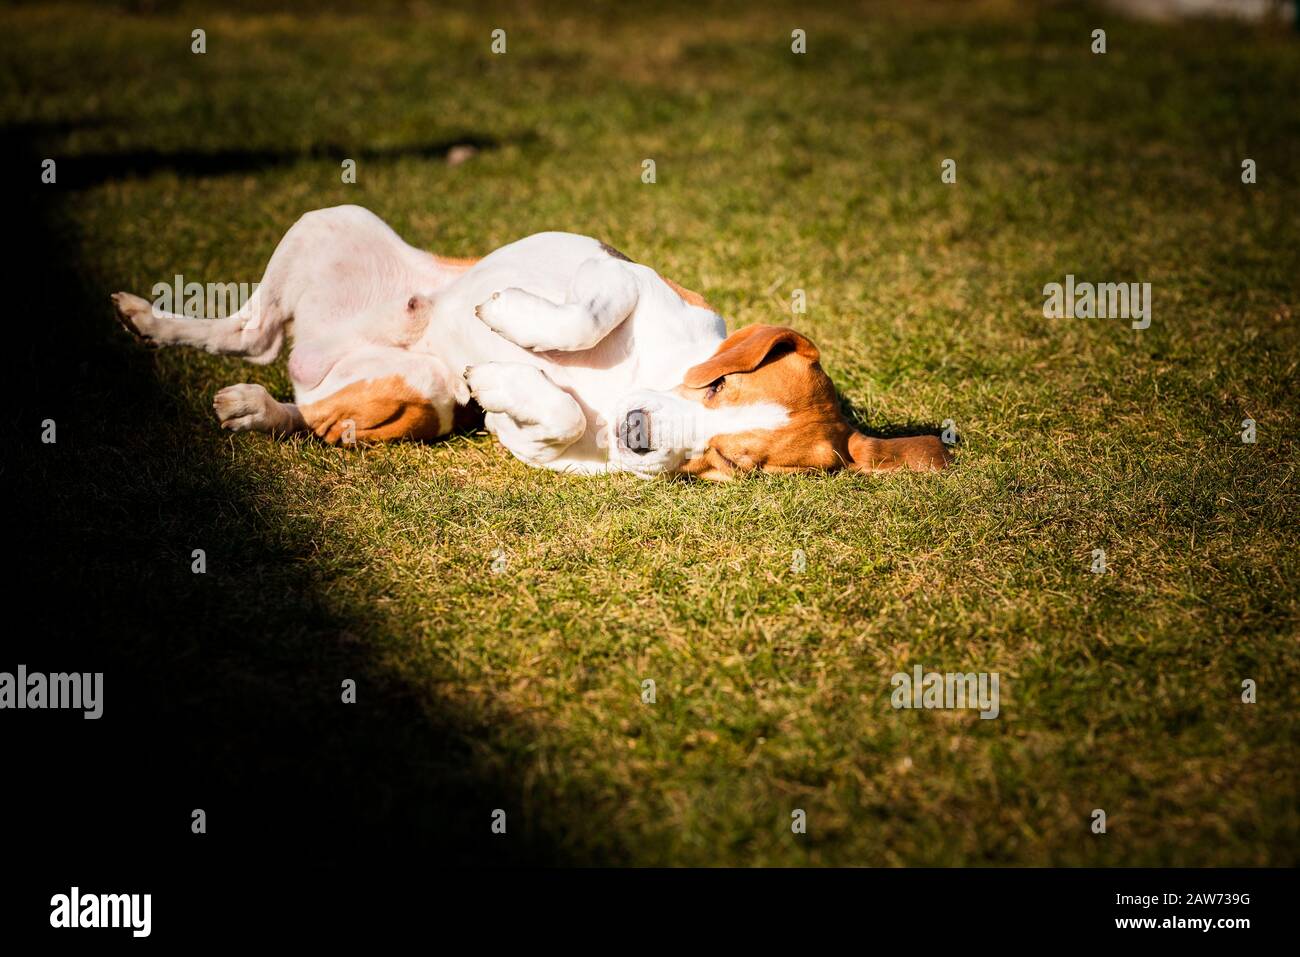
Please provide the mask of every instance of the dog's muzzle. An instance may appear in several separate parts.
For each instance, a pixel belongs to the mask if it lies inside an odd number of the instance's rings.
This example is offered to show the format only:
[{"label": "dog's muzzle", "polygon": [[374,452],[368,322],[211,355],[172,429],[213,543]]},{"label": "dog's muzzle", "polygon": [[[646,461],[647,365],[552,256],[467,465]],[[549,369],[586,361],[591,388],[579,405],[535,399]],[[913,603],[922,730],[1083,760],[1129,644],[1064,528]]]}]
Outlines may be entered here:
[{"label": "dog's muzzle", "polygon": [[638,390],[625,396],[604,421],[602,434],[608,444],[610,459],[613,470],[631,472],[645,479],[677,471],[685,461],[695,453],[697,426],[696,419],[703,406],[668,393],[649,390]]}]

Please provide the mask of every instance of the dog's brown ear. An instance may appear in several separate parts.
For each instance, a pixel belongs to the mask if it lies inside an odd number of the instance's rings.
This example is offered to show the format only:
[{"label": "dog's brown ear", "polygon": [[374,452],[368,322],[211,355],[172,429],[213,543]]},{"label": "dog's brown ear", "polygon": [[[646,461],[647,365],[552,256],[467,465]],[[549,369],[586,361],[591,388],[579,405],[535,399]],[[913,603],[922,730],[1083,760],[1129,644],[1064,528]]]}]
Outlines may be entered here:
[{"label": "dog's brown ear", "polygon": [[717,352],[708,360],[687,370],[682,381],[689,388],[701,388],[722,377],[737,372],[749,372],[761,365],[771,352],[779,347],[788,346],[811,361],[817,361],[820,353],[810,340],[792,329],[756,323],[732,334],[719,346]]},{"label": "dog's brown ear", "polygon": [[855,431],[849,436],[848,449],[850,456],[849,468],[854,471],[867,472],[885,471],[903,468],[915,470],[940,470],[952,461],[952,456],[938,436],[925,435],[887,439],[872,438]]}]

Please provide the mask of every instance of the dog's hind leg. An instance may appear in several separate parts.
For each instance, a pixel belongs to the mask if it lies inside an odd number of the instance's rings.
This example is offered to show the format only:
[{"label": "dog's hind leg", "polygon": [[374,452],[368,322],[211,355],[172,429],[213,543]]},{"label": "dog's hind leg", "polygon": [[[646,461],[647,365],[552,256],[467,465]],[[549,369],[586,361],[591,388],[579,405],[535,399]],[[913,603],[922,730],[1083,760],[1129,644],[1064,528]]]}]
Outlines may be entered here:
[{"label": "dog's hind leg", "polygon": [[275,304],[269,304],[260,286],[239,310],[228,317],[215,319],[189,318],[157,309],[145,299],[121,291],[111,296],[120,322],[137,337],[153,345],[183,345],[201,349],[216,354],[239,356],[256,364],[267,364],[277,357],[285,337],[286,318]]},{"label": "dog's hind leg", "polygon": [[[426,440],[442,437],[467,422],[464,408],[470,401],[469,389],[461,376],[454,375],[438,356],[396,348],[365,345],[351,348],[342,357],[299,344],[290,358],[290,371],[295,380],[299,413],[306,427],[329,444],[351,444],[409,439]],[[303,387],[310,380],[315,380],[311,387]]]},{"label": "dog's hind leg", "polygon": [[408,344],[420,331],[407,320],[370,329],[362,318],[379,306],[392,302],[405,303],[412,294],[437,290],[465,270],[463,265],[444,265],[438,259],[407,245],[376,214],[357,206],[341,206],[307,212],[288,230],[277,245],[252,296],[241,309],[226,318],[196,319],[158,310],[143,298],[120,292],[112,296],[120,322],[136,336],[154,345],[184,345],[218,354],[235,355],[261,365],[275,360],[292,323],[295,337],[311,339],[347,337],[369,340],[392,333],[392,345]]}]

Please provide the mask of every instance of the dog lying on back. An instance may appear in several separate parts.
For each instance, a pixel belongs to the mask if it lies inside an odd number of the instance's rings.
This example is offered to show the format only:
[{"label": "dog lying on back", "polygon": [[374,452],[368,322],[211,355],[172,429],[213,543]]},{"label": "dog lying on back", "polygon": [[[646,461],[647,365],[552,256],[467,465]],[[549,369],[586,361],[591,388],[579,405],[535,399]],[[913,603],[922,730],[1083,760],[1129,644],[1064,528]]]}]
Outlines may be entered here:
[{"label": "dog lying on back", "polygon": [[621,471],[647,478],[672,472],[725,481],[738,473],[942,468],[950,457],[935,435],[882,439],[865,436],[844,417],[813,342],[790,328],[755,324],[727,336],[724,321],[700,297],[592,238],[557,232],[533,234],[475,261],[437,257],[406,244],[379,217],[360,207],[344,206],[308,212],[281,239],[256,290],[243,307],[224,319],[192,319],[158,310],[140,296],[114,294],[118,317],[129,331],[153,345],[185,345],[266,364],[276,359],[292,326],[293,345],[287,366],[295,391],[294,403],[278,402],[260,385],[236,384],[217,392],[213,405],[224,429],[285,435],[309,430],[329,443],[437,438],[473,422],[481,407],[484,424],[513,455],[529,465],[584,474]]}]

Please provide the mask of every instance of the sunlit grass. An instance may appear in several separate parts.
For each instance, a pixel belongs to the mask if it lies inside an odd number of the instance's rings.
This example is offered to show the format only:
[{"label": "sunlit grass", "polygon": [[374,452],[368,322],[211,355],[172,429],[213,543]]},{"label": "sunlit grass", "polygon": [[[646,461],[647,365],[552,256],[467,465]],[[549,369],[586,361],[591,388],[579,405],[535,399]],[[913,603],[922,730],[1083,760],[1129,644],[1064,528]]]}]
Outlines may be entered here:
[{"label": "sunlit grass", "polygon": [[[310,18],[248,12],[201,17],[160,4],[162,14],[126,17],[78,6],[4,11],[0,27],[23,33],[26,54],[4,48],[0,114],[7,123],[73,124],[48,136],[50,156],[265,149],[290,154],[266,171],[166,171],[93,183],[59,207],[86,289],[103,291],[102,307],[57,317],[110,363],[66,429],[79,437],[48,488],[92,539],[123,534],[165,489],[167,521],[201,536],[224,593],[252,630],[238,641],[194,614],[191,651],[255,682],[271,661],[292,673],[310,642],[257,626],[284,591],[221,561],[224,550],[270,547],[315,589],[309,607],[348,624],[372,665],[449,721],[466,751],[457,766],[503,780],[511,814],[555,838],[557,860],[702,864],[1282,864],[1296,861],[1297,605],[1297,186],[1299,62],[1293,40],[1234,26],[1155,27],[1106,18],[1111,53],[1088,53],[1093,16],[1055,10],[1022,17],[1013,6],[736,13],[708,4],[621,14],[520,6],[485,14],[408,7]],[[343,201],[371,207],[411,241],[450,255],[476,254],[543,228],[591,233],[707,295],[734,328],[758,321],[795,323],[821,346],[825,366],[869,426],[954,421],[962,439],[958,466],[940,476],[764,478],[723,485],[568,478],[522,467],[484,435],[356,451],[219,433],[209,405],[216,388],[249,380],[286,394],[284,370],[171,351],[139,360],[111,327],[106,294],[172,280],[255,281],[280,234],[305,210]],[[938,671],[999,671],[1001,718],[891,709],[889,676],[918,663]],[[1099,281],[1152,281],[1152,328],[1105,320],[1044,320],[1041,287],[1069,273]],[[475,134],[501,142],[458,168],[400,150]],[[155,375],[172,404],[154,409],[123,398],[119,374]],[[340,183],[339,162],[377,145],[399,152],[360,163],[356,186]],[[809,54],[789,53],[791,27],[809,30]],[[487,52],[493,27],[509,30],[507,56]],[[193,26],[209,30],[209,53],[189,54]],[[940,184],[939,162],[957,158],[958,184]],[[1258,161],[1258,185],[1239,182],[1244,156]],[[1105,837],[1088,832],[1094,807],[1110,816]],[[808,835],[790,834],[793,808],[808,811]],[[807,290],[808,314],[790,315],[792,289]],[[1092,549],[1106,549],[1109,574],[1090,574]],[[1259,682],[1258,704],[1240,703],[1242,679]],[[1258,421],[1258,444],[1240,442],[1245,417]],[[640,182],[642,159],[656,159],[658,183]],[[169,465],[141,473],[133,456]]]}]

